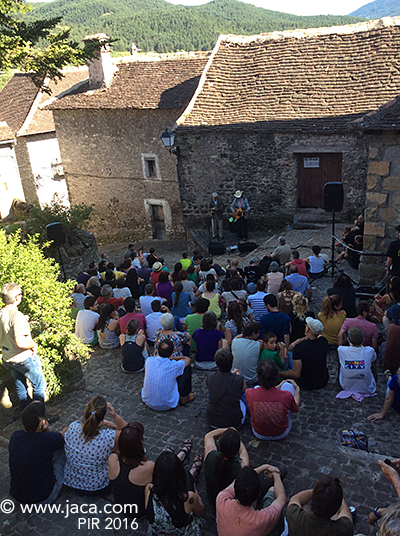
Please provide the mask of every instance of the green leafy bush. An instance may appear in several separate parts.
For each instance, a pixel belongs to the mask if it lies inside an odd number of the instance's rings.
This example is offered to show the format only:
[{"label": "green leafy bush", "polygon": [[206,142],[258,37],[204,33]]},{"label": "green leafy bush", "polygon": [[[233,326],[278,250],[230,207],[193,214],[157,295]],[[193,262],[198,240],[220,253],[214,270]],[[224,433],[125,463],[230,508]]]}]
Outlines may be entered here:
[{"label": "green leafy bush", "polygon": [[[55,396],[70,386],[73,381],[79,361],[87,360],[91,351],[76,338],[73,332],[73,323],[69,315],[71,300],[70,295],[74,283],[70,281],[63,283],[58,280],[59,270],[53,259],[45,258],[37,237],[31,237],[22,243],[19,233],[7,236],[2,229],[0,235],[0,286],[7,282],[14,282],[21,285],[23,297],[19,310],[29,316],[29,320],[33,337],[38,345],[38,353],[42,361],[49,397]],[[1,374],[6,373],[2,366]]]}]

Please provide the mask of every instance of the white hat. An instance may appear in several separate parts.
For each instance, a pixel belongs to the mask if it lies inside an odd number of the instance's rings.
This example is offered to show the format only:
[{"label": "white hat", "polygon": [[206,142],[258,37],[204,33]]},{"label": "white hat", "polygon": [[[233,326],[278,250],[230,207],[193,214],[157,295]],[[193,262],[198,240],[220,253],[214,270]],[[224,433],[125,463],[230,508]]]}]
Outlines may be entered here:
[{"label": "white hat", "polygon": [[304,320],[310,329],[315,335],[319,335],[323,332],[324,328],[323,323],[318,320],[314,318],[310,317],[308,317]]},{"label": "white hat", "polygon": [[239,190],[237,190],[234,195],[234,197],[238,198],[242,197],[243,193],[243,191]]},{"label": "white hat", "polygon": [[213,192],[212,195],[212,197],[216,198],[217,196],[218,198],[218,193],[217,192]]}]

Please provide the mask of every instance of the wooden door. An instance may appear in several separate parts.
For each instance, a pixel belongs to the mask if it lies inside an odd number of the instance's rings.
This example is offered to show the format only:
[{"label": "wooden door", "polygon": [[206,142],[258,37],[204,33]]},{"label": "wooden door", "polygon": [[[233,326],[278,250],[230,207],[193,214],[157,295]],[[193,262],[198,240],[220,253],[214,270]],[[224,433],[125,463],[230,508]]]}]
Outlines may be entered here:
[{"label": "wooden door", "polygon": [[342,153],[311,153],[309,154],[299,154],[299,207],[324,208],[323,194],[325,182],[342,182]]},{"label": "wooden door", "polygon": [[151,205],[152,214],[153,234],[153,238],[158,239],[166,239],[165,223],[164,212],[162,205]]}]

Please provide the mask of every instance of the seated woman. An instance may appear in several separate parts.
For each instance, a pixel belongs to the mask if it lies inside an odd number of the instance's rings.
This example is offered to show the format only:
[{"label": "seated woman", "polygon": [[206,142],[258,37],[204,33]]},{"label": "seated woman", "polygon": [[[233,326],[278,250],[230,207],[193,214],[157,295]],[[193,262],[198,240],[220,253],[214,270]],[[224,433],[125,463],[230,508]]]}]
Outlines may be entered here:
[{"label": "seated woman", "polygon": [[279,271],[279,267],[278,262],[272,261],[269,267],[270,272],[266,275],[266,279],[268,286],[267,293],[277,295],[279,291],[284,275]]},{"label": "seated woman", "polygon": [[277,295],[278,307],[279,311],[286,314],[290,315],[293,309],[293,299],[295,292],[291,283],[285,279],[283,279]]},{"label": "seated woman", "polygon": [[246,399],[250,410],[252,427],[253,433],[257,438],[265,440],[277,440],[285,438],[290,432],[292,424],[292,413],[298,413],[300,402],[300,387],[292,380],[285,380],[275,388],[279,374],[279,370],[276,364],[269,360],[264,360],[257,365],[257,376],[260,385],[246,390]]},{"label": "seated woman", "polygon": [[390,279],[389,284],[389,293],[383,295],[379,294],[375,295],[374,300],[372,311],[372,316],[376,321],[384,324],[386,331],[390,323],[389,319],[387,318],[385,314],[388,309],[394,305],[400,302],[400,277],[395,276]]},{"label": "seated woman", "polygon": [[354,318],[357,316],[356,305],[356,299],[354,287],[353,287],[351,278],[347,274],[341,273],[334,282],[333,286],[327,290],[327,295],[330,296],[334,294],[339,296],[342,300],[343,304],[343,308],[346,312],[347,318]]},{"label": "seated woman", "polygon": [[343,390],[355,393],[374,395],[376,392],[376,383],[371,368],[372,364],[376,359],[376,352],[371,346],[363,347],[364,336],[362,330],[356,327],[351,327],[347,332],[347,336],[350,346],[338,346],[338,355],[340,368],[339,373],[339,382]]},{"label": "seated woman", "polygon": [[158,296],[166,300],[165,304],[166,304],[168,308],[172,308],[172,294],[174,289],[169,279],[169,273],[165,271],[161,271],[159,275],[158,282],[156,285],[156,292]]},{"label": "seated woman", "polygon": [[201,534],[201,517],[204,511],[204,506],[195,486],[202,463],[202,457],[198,454],[188,475],[186,472],[181,461],[173,452],[165,451],[156,459],[153,475],[153,483],[147,485],[145,492],[145,502],[149,524],[147,536],[159,536],[163,534],[173,536],[196,536]]},{"label": "seated woman", "polygon": [[[249,465],[249,456],[238,431],[234,428],[219,428],[206,434],[204,439],[205,453],[204,471],[207,495],[208,500],[212,506],[215,506],[215,502],[217,495],[234,481],[240,472],[241,468]],[[215,441],[218,439],[218,447]]]},{"label": "seated woman", "polygon": [[206,415],[208,424],[213,428],[219,428],[231,426],[237,428],[244,424],[246,413],[246,406],[241,398],[243,393],[246,389],[246,383],[243,377],[237,369],[232,370],[233,357],[229,349],[221,348],[215,354],[215,362],[219,371],[209,373],[206,380],[209,393]]},{"label": "seated woman", "polygon": [[195,294],[196,297],[201,297],[201,296],[206,290],[206,285],[208,281],[209,281],[213,282],[214,286],[213,290],[214,290],[215,293],[218,293],[218,284],[215,279],[213,274],[208,274],[206,277],[206,281],[199,286]]},{"label": "seated woman", "polygon": [[216,351],[222,347],[223,334],[217,327],[218,323],[216,315],[212,311],[208,311],[203,315],[202,322],[202,328],[194,331],[193,335],[193,339],[196,343],[196,351],[195,364],[197,368],[204,370],[215,370],[217,367],[215,363],[214,358]]},{"label": "seated woman", "polygon": [[206,281],[206,289],[202,296],[203,298],[207,298],[210,301],[209,310],[215,313],[217,320],[221,315],[221,309],[219,304],[220,302],[220,297],[219,293],[215,291],[215,284],[211,281]]},{"label": "seated woman", "polygon": [[291,319],[291,330],[290,339],[291,343],[292,343],[300,339],[304,338],[306,324],[305,319],[308,317],[315,318],[315,314],[309,310],[309,304],[308,299],[299,293],[295,293],[293,300],[293,311],[289,315]]},{"label": "seated woman", "polygon": [[311,247],[313,253],[314,254],[304,259],[308,264],[309,264],[310,268],[308,272],[311,279],[309,280],[314,279],[323,274],[325,270],[323,257],[320,255],[321,247],[317,245]]},{"label": "seated woman", "polygon": [[191,300],[189,292],[183,292],[183,285],[181,281],[177,281],[174,285],[174,291],[171,296],[172,300],[172,304],[171,313],[179,318],[181,322],[184,322],[186,316],[192,314],[192,311],[190,307]]},{"label": "seated woman", "polygon": [[174,271],[171,275],[172,284],[173,283],[175,283],[180,280],[179,276],[179,272],[182,270],[182,266],[181,262],[177,262],[174,267]]},{"label": "seated woman", "polygon": [[100,297],[101,293],[101,289],[100,282],[97,276],[91,276],[86,285],[86,291],[88,295],[89,293],[97,298]]},{"label": "seated woman", "polygon": [[386,396],[383,407],[380,413],[375,413],[368,416],[368,420],[375,421],[384,419],[389,410],[392,409],[399,413],[400,413],[400,367],[394,376],[387,374]]},{"label": "seated woman", "polygon": [[141,518],[146,515],[145,502],[145,489],[146,485],[152,482],[154,467],[154,462],[148,460],[146,456],[143,444],[144,428],[142,424],[138,422],[128,423],[121,431],[118,441],[118,453],[111,454],[108,460],[108,475],[113,493],[115,503],[121,505],[136,505],[137,511],[135,508],[130,512],[125,507],[124,514],[132,518]]},{"label": "seated woman", "polygon": [[208,259],[201,259],[198,272],[198,276],[200,284],[201,284],[205,283],[207,276],[207,275],[212,274],[216,282],[217,280],[218,282],[218,277],[216,272],[214,268],[212,268]]},{"label": "seated woman", "polygon": [[[186,344],[190,342],[191,338],[190,334],[186,332],[173,331],[175,320],[173,315],[169,313],[166,313],[161,316],[160,321],[164,329],[157,329],[154,335],[155,339],[155,343],[154,345],[156,353],[158,345],[161,341],[165,339],[169,339],[173,342],[174,346],[174,350],[171,357],[175,357],[181,355],[189,355],[187,351],[184,352]],[[186,349],[190,352],[190,348]]]},{"label": "seated woman", "polygon": [[238,335],[242,333],[244,326],[249,322],[249,318],[247,316],[243,316],[243,313],[241,303],[236,301],[233,301],[228,304],[227,315],[228,319],[225,325],[225,335],[227,342],[229,346],[232,344],[232,340]]},{"label": "seated woman", "polygon": [[[120,432],[127,423],[116,413],[112,405],[106,402],[102,396],[95,396],[85,407],[83,423],[75,421],[70,424],[64,436],[65,444],[65,454],[66,460],[64,472],[64,484],[72,488],[86,492],[100,492],[108,488],[109,482],[107,461],[112,452],[113,448],[117,446]],[[107,409],[115,424],[105,420]],[[105,425],[108,429],[102,428]]]},{"label": "seated woman", "polygon": [[343,309],[343,303],[341,297],[334,294],[324,298],[322,304],[321,310],[318,314],[318,319],[323,324],[324,328],[322,336],[326,338],[331,348],[337,348],[337,342],[338,334],[346,317],[346,313]]},{"label": "seated woman", "polygon": [[120,341],[117,332],[119,314],[115,311],[114,307],[111,303],[101,304],[98,311],[100,315],[94,327],[98,335],[98,340],[100,348],[107,349],[114,349],[120,347]]},{"label": "seated woman", "polygon": [[[117,298],[121,298],[124,299],[132,296],[131,292],[124,278],[121,278],[117,280],[117,284],[113,291],[113,297]],[[131,259],[126,259],[129,260]]]},{"label": "seated woman", "polygon": [[137,319],[131,319],[126,326],[126,335],[122,334],[119,336],[122,349],[122,360],[121,367],[124,372],[131,373],[140,372],[144,370],[144,365],[145,361],[149,355],[149,348],[146,341],[146,336]]},{"label": "seated woman", "polygon": [[188,278],[188,272],[185,270],[181,270],[179,273],[179,278],[182,283],[184,292],[189,292],[191,300],[193,303],[195,300],[195,294],[198,290],[197,285],[193,280]]}]

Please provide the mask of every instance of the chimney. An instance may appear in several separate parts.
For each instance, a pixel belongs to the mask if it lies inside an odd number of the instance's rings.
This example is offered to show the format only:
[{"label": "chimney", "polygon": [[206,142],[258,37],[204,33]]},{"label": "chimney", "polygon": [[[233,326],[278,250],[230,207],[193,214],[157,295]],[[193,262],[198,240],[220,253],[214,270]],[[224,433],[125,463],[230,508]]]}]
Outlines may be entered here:
[{"label": "chimney", "polygon": [[106,34],[102,33],[84,37],[84,42],[85,46],[93,44],[100,44],[102,47],[94,51],[94,58],[88,61],[89,73],[89,84],[90,88],[110,87],[112,81],[115,68],[112,62],[110,51],[109,39]]}]

